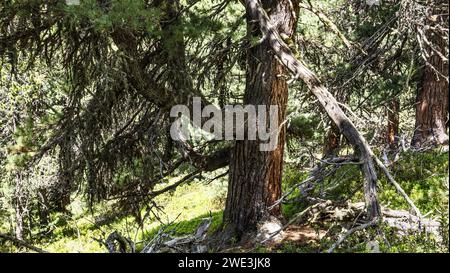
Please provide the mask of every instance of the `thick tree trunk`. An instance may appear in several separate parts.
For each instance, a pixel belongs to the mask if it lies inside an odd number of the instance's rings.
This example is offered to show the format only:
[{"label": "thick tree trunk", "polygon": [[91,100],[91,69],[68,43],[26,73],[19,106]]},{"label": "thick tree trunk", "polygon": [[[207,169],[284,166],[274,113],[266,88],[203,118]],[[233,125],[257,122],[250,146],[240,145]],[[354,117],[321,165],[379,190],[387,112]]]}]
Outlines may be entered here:
[{"label": "thick tree trunk", "polygon": [[387,136],[387,141],[390,149],[393,150],[397,148],[398,141],[399,127],[399,117],[400,105],[400,101],[398,97],[394,97],[389,103],[389,105],[387,111],[388,120],[386,136]]},{"label": "thick tree trunk", "polygon": [[[426,37],[432,44],[434,50],[429,45],[423,48],[430,56],[423,72],[421,81],[419,85],[416,101],[416,122],[415,129],[411,145],[415,147],[419,147],[426,143],[431,144],[448,144],[448,136],[446,132],[448,125],[447,116],[448,118],[449,90],[448,80],[449,72],[448,60],[445,60],[435,52],[435,50],[445,53],[445,48],[448,48],[448,40],[433,31],[430,29],[425,32]],[[441,19],[446,21],[448,26],[448,8],[440,9],[437,5],[433,13],[443,17]]]},{"label": "thick tree trunk", "polygon": [[[275,151],[260,151],[260,142],[249,140],[236,141],[235,146],[232,152],[227,200],[224,215],[224,222],[228,230],[235,236],[239,237],[245,233],[255,231],[258,223],[268,220],[273,216],[278,218],[282,213],[279,205],[268,211],[268,207],[281,197],[281,184],[285,138],[285,126],[281,126]],[[270,42],[266,40],[261,43],[249,48],[247,54],[247,70],[244,103],[250,105],[278,105],[278,125],[284,122],[288,95],[288,85],[284,76],[286,72],[284,67],[277,59],[271,50]],[[294,1],[283,0],[279,1],[264,1],[264,9],[270,10],[269,15],[279,32],[291,37],[295,31],[298,6]],[[247,20],[249,41],[261,38],[260,27],[252,13],[247,13]],[[291,1],[296,6],[290,6]]]},{"label": "thick tree trunk", "polygon": [[365,139],[359,132],[355,126],[342,110],[334,97],[320,81],[314,73],[306,67],[304,63],[295,58],[292,52],[281,37],[279,32],[268,17],[259,0],[245,0],[247,11],[255,21],[259,21],[264,37],[264,41],[269,41],[271,47],[273,51],[288,70],[298,78],[303,80],[330,118],[336,125],[347,139],[351,143],[362,162],[361,166],[364,177],[364,184],[365,200],[368,219],[380,218],[381,212],[377,197],[377,176],[374,164],[374,155],[370,147]]},{"label": "thick tree trunk", "polygon": [[[449,89],[448,82],[440,76],[437,76],[434,70],[427,65],[424,70],[420,88],[419,86],[416,102],[416,120],[415,131],[413,136],[411,145],[415,147],[419,147],[426,143],[431,144],[448,144],[448,136],[446,132],[448,125],[447,121],[448,109],[448,87]],[[444,64],[439,56],[433,56],[430,63],[444,75],[448,76],[448,64]]]}]

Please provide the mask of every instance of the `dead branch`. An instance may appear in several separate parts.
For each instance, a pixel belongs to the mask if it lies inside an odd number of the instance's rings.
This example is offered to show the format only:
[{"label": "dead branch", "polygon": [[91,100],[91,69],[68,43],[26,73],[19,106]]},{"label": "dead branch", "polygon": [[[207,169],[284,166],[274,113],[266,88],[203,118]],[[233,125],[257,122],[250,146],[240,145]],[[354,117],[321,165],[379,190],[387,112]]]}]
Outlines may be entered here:
[{"label": "dead branch", "polygon": [[378,221],[379,220],[375,219],[367,223],[354,227],[349,230],[338,239],[338,241],[333,244],[327,251],[327,253],[332,253],[336,247],[340,245],[344,240],[352,234],[357,231],[362,230],[368,227],[376,225]]},{"label": "dead branch", "polygon": [[380,207],[377,196],[377,176],[373,160],[373,153],[365,138],[359,132],[356,127],[343,111],[334,97],[311,70],[306,67],[306,65],[296,58],[291,50],[282,39],[276,28],[272,23],[266,12],[263,8],[260,0],[245,0],[247,12],[254,20],[258,20],[264,37],[269,43],[275,55],[284,66],[294,75],[294,79],[300,78],[314,95],[330,118],[354,147],[363,163],[361,168],[364,176],[364,185],[367,214],[370,219],[380,217],[381,213]]},{"label": "dead branch", "polygon": [[[343,165],[350,164],[354,164],[358,165],[363,163],[361,162],[356,162],[357,158],[347,157],[335,157],[337,158],[323,159],[316,158],[321,162],[312,169],[308,177],[304,180],[295,184],[288,189],[286,191],[277,201],[268,208],[269,211],[274,208],[283,202],[293,193],[295,189],[300,189],[305,197],[308,197],[306,193],[313,188],[313,183],[317,183],[323,181],[327,177],[335,173],[338,168]],[[326,164],[333,165],[334,168],[329,171],[325,171],[324,165]]]},{"label": "dead branch", "polygon": [[39,253],[48,253],[48,252],[29,243],[23,240],[18,239],[12,236],[6,234],[0,233],[0,238],[1,238],[5,240],[10,241],[14,244],[18,246],[24,247]]},{"label": "dead branch", "polygon": [[406,193],[401,187],[395,180],[392,176],[387,168],[378,158],[374,156],[374,159],[376,163],[382,170],[390,183],[394,185],[394,186],[398,192],[407,202],[414,212],[419,218],[423,218],[423,217],[420,211],[415,205],[414,203],[409,197]]},{"label": "dead branch", "polygon": [[329,248],[327,252],[332,252],[351,235],[355,232],[362,230],[368,227],[383,223],[394,229],[398,236],[403,236],[411,234],[420,233],[432,234],[438,241],[442,241],[439,231],[440,224],[436,221],[425,217],[421,218],[406,211],[402,210],[394,210],[387,208],[382,208],[382,217],[366,222],[360,222],[360,225],[354,227],[364,212],[364,202],[352,203],[348,202],[342,203],[329,200],[318,200],[307,208],[296,214],[285,224],[279,229],[272,233],[265,239],[256,243],[254,247],[247,252],[255,250],[257,246],[261,245],[269,241],[293,224],[303,224],[307,223],[311,224],[318,223],[330,222],[334,225],[339,225],[347,227],[347,231],[339,237],[337,241]]},{"label": "dead branch", "polygon": [[207,232],[212,222],[212,217],[209,218],[205,218],[197,228],[195,233],[180,237],[172,237],[169,233],[165,231],[167,226],[161,228],[155,236],[147,245],[142,252],[145,253],[177,252],[186,253],[202,253],[208,251],[205,242]]}]

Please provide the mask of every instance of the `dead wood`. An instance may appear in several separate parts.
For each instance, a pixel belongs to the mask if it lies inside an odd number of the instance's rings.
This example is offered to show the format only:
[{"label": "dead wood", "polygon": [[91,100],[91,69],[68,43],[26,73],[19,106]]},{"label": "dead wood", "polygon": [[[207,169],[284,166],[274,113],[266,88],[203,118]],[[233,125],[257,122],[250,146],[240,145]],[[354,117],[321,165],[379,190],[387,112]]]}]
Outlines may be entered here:
[{"label": "dead wood", "polygon": [[208,230],[212,222],[212,218],[205,218],[197,228],[195,233],[184,236],[178,237],[173,237],[170,231],[165,227],[161,228],[158,232],[143,249],[141,253],[163,253],[167,252],[174,253],[203,253],[207,251],[206,241],[205,241]]},{"label": "dead wood", "polygon": [[22,247],[24,247],[36,252],[41,253],[48,253],[48,252],[29,243],[23,240],[18,239],[12,236],[6,234],[0,233],[0,238],[5,240],[10,241],[17,246]]}]

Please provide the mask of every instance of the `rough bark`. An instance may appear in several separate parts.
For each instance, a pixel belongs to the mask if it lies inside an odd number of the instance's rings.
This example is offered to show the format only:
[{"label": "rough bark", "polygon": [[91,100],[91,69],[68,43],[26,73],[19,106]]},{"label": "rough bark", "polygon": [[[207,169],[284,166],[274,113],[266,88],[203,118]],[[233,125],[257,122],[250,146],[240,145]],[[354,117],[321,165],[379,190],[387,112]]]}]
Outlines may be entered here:
[{"label": "rough bark", "polygon": [[[448,78],[448,61],[444,61],[438,54],[434,53],[430,58],[429,63],[424,68],[421,81],[419,85],[416,101],[416,122],[415,129],[411,145],[415,147],[419,147],[425,144],[448,144],[449,139],[447,134],[448,122],[449,91]],[[426,35],[431,37],[427,38],[432,42],[434,46],[443,52],[443,48],[448,47],[444,38],[429,31]]]},{"label": "rough bark", "polygon": [[448,84],[448,58],[445,56],[448,51],[448,38],[445,33],[434,31],[433,28],[440,25],[448,26],[448,6],[445,1],[437,1],[426,21],[428,27],[423,29],[417,28],[421,51],[421,55],[425,58],[425,65],[422,74],[422,78],[417,90],[416,105],[416,125],[411,145],[415,147],[419,147],[425,144],[448,144],[448,137],[446,130],[448,127],[448,105],[449,101]]},{"label": "rough bark", "polygon": [[[325,136],[323,152],[323,158],[331,158],[336,156],[340,153],[339,152],[341,145],[340,141],[342,135],[339,128],[331,121],[331,125],[328,131]],[[344,90],[338,90],[335,94],[336,99],[340,102],[342,103],[346,103],[348,99],[348,95],[346,91]]]},{"label": "rough bark", "polygon": [[293,53],[280,36],[279,32],[269,19],[259,0],[245,0],[247,12],[254,18],[260,22],[261,29],[264,36],[265,42],[269,42],[271,48],[275,54],[288,70],[305,83],[333,122],[335,123],[353,147],[363,163],[361,166],[364,177],[364,187],[367,215],[370,220],[381,216],[380,206],[377,199],[377,175],[375,169],[372,150],[365,139],[356,128],[340,107],[339,104],[330,92],[322,84],[314,73],[305,66],[302,62],[295,58]]},{"label": "rough bark", "polygon": [[388,145],[391,150],[396,149],[398,143],[399,125],[399,117],[400,105],[400,101],[398,97],[394,97],[389,103],[389,106],[387,110],[388,117],[387,132],[386,131]]},{"label": "rough bark", "polygon": [[323,154],[323,158],[328,158],[337,156],[339,152],[340,146],[340,138],[341,134],[339,128],[333,124],[326,134],[324,143]]},{"label": "rough bark", "polygon": [[[281,183],[283,164],[283,158],[285,138],[285,126],[281,126],[278,138],[278,143],[275,150],[266,152],[260,151],[259,141],[245,140],[236,142],[231,156],[228,193],[224,217],[226,228],[235,236],[239,237],[245,233],[256,230],[258,223],[268,220],[273,216],[278,217],[282,214],[279,205],[269,210],[267,209],[281,197]],[[247,54],[247,65],[246,86],[244,100],[244,104],[253,105],[278,105],[278,124],[282,124],[285,118],[288,95],[288,86],[286,80],[283,76],[286,72],[284,67],[277,59],[271,50],[270,42],[266,40],[261,43],[249,48]],[[277,30],[290,37],[294,34],[296,25],[296,15],[299,7],[295,1],[283,0],[279,1],[264,1],[264,8],[270,10],[269,15]],[[247,32],[251,41],[261,37],[260,25],[251,9],[247,9]]]}]

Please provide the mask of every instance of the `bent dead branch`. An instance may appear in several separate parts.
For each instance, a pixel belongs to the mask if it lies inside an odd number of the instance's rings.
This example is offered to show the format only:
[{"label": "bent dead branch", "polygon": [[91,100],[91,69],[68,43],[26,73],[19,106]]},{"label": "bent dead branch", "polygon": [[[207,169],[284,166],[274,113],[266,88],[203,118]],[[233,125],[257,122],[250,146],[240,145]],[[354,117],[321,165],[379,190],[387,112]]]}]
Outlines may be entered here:
[{"label": "bent dead branch", "polygon": [[293,79],[301,79],[309,88],[333,122],[337,125],[344,135],[354,147],[363,163],[362,170],[364,177],[364,183],[365,199],[368,217],[370,219],[381,217],[381,211],[377,196],[377,176],[373,160],[373,153],[367,142],[343,111],[334,97],[320,81],[314,73],[310,70],[300,61],[296,59],[290,48],[286,45],[275,27],[271,22],[267,14],[263,8],[259,0],[246,0],[246,9],[249,16],[254,20],[259,21],[261,30],[264,38],[268,40],[273,51],[280,61],[289,71],[295,75]]},{"label": "bent dead branch", "polygon": [[306,65],[296,58],[290,48],[286,45],[265,11],[262,7],[260,0],[245,0],[247,13],[255,20],[259,21],[261,30],[264,38],[268,40],[274,53],[282,64],[294,75],[294,79],[300,79],[305,82],[309,89],[314,95],[330,118],[338,127],[354,148],[360,159],[362,172],[364,176],[364,183],[365,201],[368,219],[372,220],[381,216],[381,211],[377,196],[377,174],[375,168],[375,163],[381,168],[386,175],[390,183],[394,185],[399,193],[404,197],[416,214],[420,217],[421,213],[407,195],[395,181],[387,169],[374,154],[366,140],[361,134],[351,120],[349,119],[341,108],[339,103],[318,78]]},{"label": "bent dead branch", "polygon": [[[339,39],[341,39],[345,46],[350,50],[351,50],[355,47],[354,43],[353,43],[346,38],[346,37],[326,14],[319,9],[316,8],[311,5],[311,3],[308,3],[308,5],[304,3],[299,3],[300,7],[309,11],[316,15],[322,23],[338,36]],[[359,50],[365,54],[366,54],[362,48],[358,45],[356,46]]]}]

